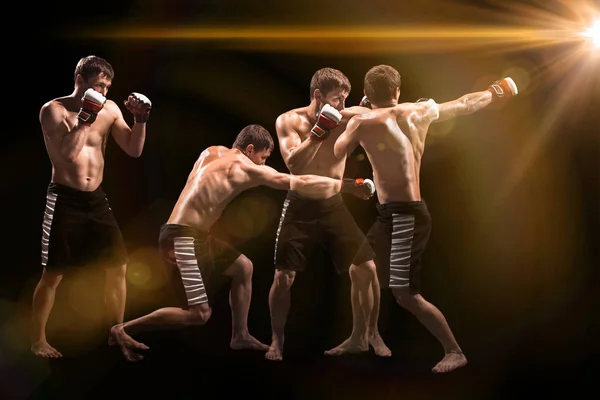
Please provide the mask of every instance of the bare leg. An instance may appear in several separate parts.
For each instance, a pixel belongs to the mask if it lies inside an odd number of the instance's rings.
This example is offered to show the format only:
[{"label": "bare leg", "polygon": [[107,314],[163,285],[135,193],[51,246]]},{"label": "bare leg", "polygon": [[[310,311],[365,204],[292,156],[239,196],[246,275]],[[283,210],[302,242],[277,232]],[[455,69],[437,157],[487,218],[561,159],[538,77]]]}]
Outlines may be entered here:
[{"label": "bare leg", "polygon": [[283,352],[285,326],[290,306],[291,298],[290,290],[296,274],[294,271],[276,270],[274,277],[274,281],[270,290],[269,297],[269,303],[272,331],[272,342],[268,351],[265,356],[269,360],[282,360]]},{"label": "bare leg", "polygon": [[235,350],[241,349],[262,350],[268,350],[269,346],[260,342],[249,333],[247,324],[252,292],[252,282],[253,266],[251,261],[245,255],[240,255],[237,260],[233,263],[225,273],[232,278],[229,300],[232,316],[232,335],[230,343],[230,347]]},{"label": "bare leg", "polygon": [[377,356],[388,357],[392,354],[390,349],[385,344],[378,331],[378,321],[380,309],[381,297],[381,290],[377,274],[375,274],[370,287],[371,287],[373,299],[373,308],[370,316],[368,329],[369,333],[369,343],[373,348]]},{"label": "bare leg", "polygon": [[49,272],[44,268],[42,276],[34,292],[32,306],[32,344],[30,349],[34,355],[46,358],[59,358],[63,355],[55,349],[47,342],[46,333],[46,325],[53,306],[54,304],[56,289],[62,279],[63,275],[57,273]]},{"label": "bare leg", "polygon": [[358,353],[368,351],[368,328],[367,323],[370,319],[371,312],[373,307],[373,293],[371,290],[371,283],[375,274],[375,266],[373,262],[369,261],[358,266],[354,265],[350,266],[351,290],[351,301],[353,316],[353,329],[350,337],[341,344],[336,347],[325,352],[325,355],[331,355],[336,356],[346,354]]},{"label": "bare leg", "polygon": [[212,311],[207,302],[199,305],[190,306],[188,310],[172,307],[161,308],[151,313],[128,322],[115,325],[111,328],[110,334],[111,338],[109,343],[116,344],[119,346],[125,358],[129,361],[138,361],[144,357],[134,351],[136,350],[147,350],[148,346],[134,340],[130,335],[134,335],[141,332],[151,330],[160,330],[177,328],[195,325],[202,325],[206,323],[210,317]]},{"label": "bare leg", "polygon": [[467,360],[455,339],[453,334],[444,316],[437,307],[427,301],[419,294],[414,295],[410,294],[409,289],[404,289],[394,288],[392,290],[398,303],[417,317],[422,324],[439,340],[443,347],[445,352],[445,357],[431,370],[436,373],[444,373],[452,371],[467,364]]}]

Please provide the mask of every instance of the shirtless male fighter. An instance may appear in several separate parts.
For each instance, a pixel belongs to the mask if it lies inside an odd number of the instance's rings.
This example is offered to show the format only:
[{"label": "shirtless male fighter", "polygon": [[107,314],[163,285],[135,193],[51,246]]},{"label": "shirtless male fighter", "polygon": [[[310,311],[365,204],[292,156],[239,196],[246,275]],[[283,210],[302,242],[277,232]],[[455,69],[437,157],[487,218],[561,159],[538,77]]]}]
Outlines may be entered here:
[{"label": "shirtless male fighter", "polygon": [[[283,360],[284,331],[291,300],[291,288],[297,272],[305,270],[308,257],[315,245],[320,244],[328,253],[338,273],[350,272],[352,298],[361,299],[352,302],[353,328],[351,337],[336,348],[326,351],[327,356],[367,351],[370,343],[379,355],[389,355],[389,350],[382,341],[377,331],[367,332],[364,317],[368,319],[374,307],[372,293],[369,289],[372,284],[378,287],[373,251],[364,239],[364,235],[345,205],[341,194],[336,191],[324,191],[309,195],[298,193],[291,189],[284,202],[276,239],[274,260],[275,274],[269,297],[272,331],[272,343],[265,357],[270,360]],[[287,111],[277,118],[276,127],[281,153],[284,161],[292,174],[313,174],[341,179],[345,169],[345,157],[338,159],[333,155],[334,142],[343,131],[348,120],[357,113],[365,112],[364,107],[343,108],[351,89],[350,81],[341,71],[331,68],[321,68],[313,74],[310,84],[310,102],[307,106]],[[360,179],[345,179],[342,191],[352,193],[360,198],[369,199],[374,193],[373,181]]]},{"label": "shirtless male fighter", "polygon": [[[464,95],[456,100],[439,104],[430,99],[422,99],[415,103],[398,103],[401,81],[400,74],[392,66],[381,65],[370,68],[364,79],[365,99],[360,103],[373,109],[369,112],[354,116],[336,142],[334,152],[338,158],[343,159],[359,145],[363,147],[372,166],[375,185],[377,193],[379,218],[367,233],[367,240],[375,251],[378,276],[382,286],[391,288],[398,304],[413,314],[441,342],[446,355],[432,370],[437,373],[445,373],[467,364],[467,360],[456,340],[443,314],[420,294],[420,274],[423,253],[430,235],[431,217],[421,196],[419,175],[426,137],[431,123],[446,120],[475,112],[487,106],[493,101],[509,98],[518,94],[516,83],[508,77],[493,83],[487,90]],[[369,325],[377,325],[377,321],[370,320]]]},{"label": "shirtless male fighter", "polygon": [[253,264],[248,258],[226,243],[211,236],[210,230],[229,202],[244,190],[261,185],[283,190],[293,190],[306,195],[314,195],[324,192],[338,193],[342,185],[342,180],[312,175],[292,175],[280,173],[272,168],[264,165],[274,146],[270,133],[260,125],[249,125],[239,133],[231,149],[221,146],[211,146],[201,153],[192,170],[168,221],[161,228],[159,239],[159,248],[166,266],[177,268],[181,281],[181,291],[186,303],[185,308],[165,307],[128,322],[115,325],[111,330],[111,343],[118,345],[127,361],[139,361],[144,356],[135,350],[147,350],[148,346],[134,340],[131,336],[143,331],[154,329],[164,329],[206,324],[211,315],[211,291],[218,286],[217,281],[223,275],[231,278],[230,304],[232,311],[233,326],[230,346],[234,349],[250,349],[265,350],[269,349],[248,333],[247,320],[251,297]]},{"label": "shirtless male fighter", "polygon": [[108,318],[111,325],[123,321],[126,296],[126,273],[127,253],[123,238],[102,187],[106,145],[111,134],[118,146],[132,157],[139,157],[142,152],[146,135],[146,125],[152,104],[146,96],[132,92],[125,103],[126,108],[133,114],[134,123],[132,129],[126,122],[119,107],[105,97],[114,77],[113,67],[101,57],[89,56],[81,59],[76,66],[74,76],[74,90],[72,94],[51,100],[42,106],[39,117],[46,147],[52,166],[52,176],[47,192],[46,207],[42,227],[41,258],[43,269],[41,278],[34,292],[32,308],[32,340],[31,351],[38,356],[50,358],[62,357],[61,353],[49,344],[46,337],[46,325],[54,303],[55,293],[64,273],[75,268],[99,264],[106,270],[105,297]]}]

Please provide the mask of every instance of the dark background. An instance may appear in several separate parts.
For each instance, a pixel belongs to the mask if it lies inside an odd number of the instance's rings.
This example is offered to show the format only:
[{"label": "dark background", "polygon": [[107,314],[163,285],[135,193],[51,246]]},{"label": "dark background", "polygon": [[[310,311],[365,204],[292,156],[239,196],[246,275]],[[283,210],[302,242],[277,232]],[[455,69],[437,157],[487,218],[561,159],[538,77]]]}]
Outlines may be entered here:
[{"label": "dark background", "polygon": [[[599,186],[600,60],[583,57],[562,70],[562,61],[574,55],[571,43],[508,52],[498,46],[442,46],[439,42],[334,40],[262,42],[90,39],[83,33],[91,27],[114,33],[118,27],[157,25],[373,26],[447,23],[493,25],[516,23],[509,6],[525,2],[424,1],[417,6],[404,1],[333,4],[266,1],[240,4],[229,1],[133,1],[22,6],[13,15],[23,27],[8,33],[4,78],[7,118],[1,152],[4,261],[0,277],[0,398],[93,398],[158,395],[168,398],[247,395],[326,398],[501,398],[563,393],[572,395],[591,387],[598,347]],[[416,319],[395,304],[389,291],[383,292],[379,331],[394,354],[391,359],[378,359],[373,353],[330,359],[321,354],[350,335],[349,277],[337,277],[324,253],[316,254],[307,272],[298,275],[292,290],[292,306],[287,324],[285,362],[268,363],[262,353],[232,352],[228,347],[231,326],[226,286],[218,294],[212,318],[205,327],[139,335],[152,349],[141,364],[127,364],[116,350],[105,345],[107,328],[102,303],[103,275],[93,272],[73,274],[62,281],[48,327],[49,340],[67,356],[61,360],[38,360],[28,354],[28,319],[32,292],[42,272],[39,263],[42,217],[51,170],[38,121],[39,108],[50,99],[72,93],[74,68],[80,57],[92,54],[104,57],[114,66],[116,76],[107,97],[121,104],[131,90],[146,94],[153,102],[143,156],[130,159],[111,139],[107,149],[104,186],[130,250],[126,319],[134,318],[166,304],[165,278],[156,254],[157,235],[200,152],[209,145],[230,145],[244,125],[257,122],[273,132],[277,115],[309,103],[309,81],[315,70],[327,66],[343,70],[353,85],[347,106],[360,102],[364,73],[375,64],[396,66],[403,78],[401,102],[431,96],[440,103],[483,88],[516,66],[520,95],[504,105],[494,105],[478,113],[432,127],[421,169],[422,192],[433,218],[433,231],[424,261],[423,296],[442,309],[470,362],[467,367],[442,377],[429,372],[443,354],[439,344]],[[272,251],[284,192],[259,187],[240,195],[227,209],[214,231],[244,252],[254,262],[254,288],[249,320],[250,332],[267,344],[271,338],[267,298],[272,279]],[[365,231],[375,219],[375,202],[346,197],[347,205]],[[369,177],[372,170],[359,151],[348,161],[346,176]],[[286,172],[277,146],[267,164]],[[569,18],[568,8],[546,3],[546,11]],[[127,122],[133,122],[129,113],[122,107]]]}]

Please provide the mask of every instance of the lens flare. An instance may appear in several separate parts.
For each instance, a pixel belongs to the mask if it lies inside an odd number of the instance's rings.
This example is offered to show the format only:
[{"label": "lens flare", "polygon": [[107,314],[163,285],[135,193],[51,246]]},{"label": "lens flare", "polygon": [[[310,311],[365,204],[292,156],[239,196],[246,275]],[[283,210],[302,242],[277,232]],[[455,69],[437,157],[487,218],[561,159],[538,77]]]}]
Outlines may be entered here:
[{"label": "lens flare", "polygon": [[594,45],[599,48],[600,48],[600,20],[597,20],[585,31],[583,35],[589,38]]}]

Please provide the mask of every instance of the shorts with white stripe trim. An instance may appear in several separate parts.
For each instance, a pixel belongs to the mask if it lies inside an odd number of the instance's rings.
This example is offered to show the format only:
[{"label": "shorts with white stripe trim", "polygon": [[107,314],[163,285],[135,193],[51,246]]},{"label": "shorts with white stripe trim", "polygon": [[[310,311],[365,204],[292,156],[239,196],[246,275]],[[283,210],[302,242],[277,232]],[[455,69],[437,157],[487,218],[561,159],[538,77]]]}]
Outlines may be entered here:
[{"label": "shorts with white stripe trim", "polygon": [[424,201],[414,201],[410,202],[392,202],[384,204],[377,204],[379,215],[377,220],[367,234],[367,239],[375,252],[375,261],[379,280],[382,288],[409,288],[412,294],[420,294],[420,275],[422,263],[422,255],[428,242],[431,231],[431,217]]},{"label": "shorts with white stripe trim", "polygon": [[214,237],[209,233],[187,226],[175,224],[164,224],[161,228],[159,238],[159,249],[164,263],[169,267],[175,267],[172,272],[176,275],[172,279],[177,304],[183,307],[196,305],[211,302],[215,292],[224,285],[229,278],[223,274],[237,259],[242,253],[227,243]]},{"label": "shorts with white stripe trim", "polygon": [[126,264],[128,260],[126,247],[120,230],[106,196],[101,187],[89,192],[79,190],[63,185],[52,182],[48,185],[46,205],[42,227],[41,256],[41,263],[48,271],[63,272],[75,267],[90,266],[97,266],[106,268],[120,266]]},{"label": "shorts with white stripe trim", "polygon": [[318,245],[325,249],[331,260],[338,274],[346,273],[352,264],[358,265],[374,259],[373,251],[365,239],[365,235],[355,221],[352,215],[346,206],[340,193],[325,199],[315,199],[307,198],[294,191],[288,191],[283,207],[276,236],[274,259],[274,267],[279,270],[304,271],[314,249]]}]

